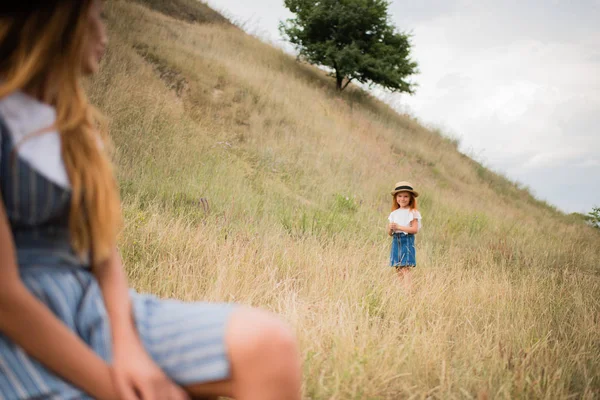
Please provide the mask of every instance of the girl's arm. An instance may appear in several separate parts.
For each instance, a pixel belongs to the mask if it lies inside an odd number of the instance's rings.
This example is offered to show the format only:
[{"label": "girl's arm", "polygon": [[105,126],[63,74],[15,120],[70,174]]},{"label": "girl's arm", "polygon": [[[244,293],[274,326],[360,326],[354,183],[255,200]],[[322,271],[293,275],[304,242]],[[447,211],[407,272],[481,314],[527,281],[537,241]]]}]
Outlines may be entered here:
[{"label": "girl's arm", "polygon": [[417,234],[419,230],[418,224],[418,220],[417,219],[413,219],[410,223],[409,227],[398,225],[397,224],[397,229],[409,234]]},{"label": "girl's arm", "polygon": [[20,279],[15,254],[14,241],[8,224],[4,206],[0,200],[0,331],[32,356],[52,371],[98,399],[114,399],[118,397],[111,379],[110,367],[97,355],[76,335],[63,324],[46,306],[30,293]]}]

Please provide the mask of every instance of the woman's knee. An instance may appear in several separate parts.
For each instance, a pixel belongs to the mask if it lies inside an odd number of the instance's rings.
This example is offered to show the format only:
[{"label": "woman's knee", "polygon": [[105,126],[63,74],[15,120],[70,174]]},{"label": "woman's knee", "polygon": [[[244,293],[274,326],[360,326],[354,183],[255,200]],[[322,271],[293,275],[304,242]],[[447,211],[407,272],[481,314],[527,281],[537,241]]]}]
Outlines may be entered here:
[{"label": "woman's knee", "polygon": [[242,308],[233,314],[227,330],[226,338],[234,374],[236,369],[247,368],[277,371],[284,373],[291,371],[295,374],[299,367],[299,356],[297,340],[291,328],[277,316],[261,310],[246,308]]}]

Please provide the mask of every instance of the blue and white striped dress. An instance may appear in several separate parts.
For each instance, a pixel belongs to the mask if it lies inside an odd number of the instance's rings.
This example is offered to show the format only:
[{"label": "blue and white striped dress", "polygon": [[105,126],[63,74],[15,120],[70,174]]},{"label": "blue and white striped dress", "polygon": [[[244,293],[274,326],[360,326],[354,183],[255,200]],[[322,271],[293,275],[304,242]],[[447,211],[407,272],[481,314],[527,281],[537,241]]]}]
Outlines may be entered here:
[{"label": "blue and white striped dress", "polygon": [[[88,265],[74,254],[69,241],[68,218],[70,186],[61,155],[60,138],[57,132],[48,132],[23,139],[28,135],[51,127],[55,121],[55,109],[18,91],[0,101],[0,198],[5,208],[14,238],[20,276],[27,288],[104,360],[111,362],[111,342],[109,322],[99,286]],[[226,325],[235,306],[227,304],[186,303],[175,300],[164,300],[130,291],[137,328],[145,348],[158,365],[177,383],[186,385],[221,380],[229,377],[230,369],[224,340]],[[53,374],[0,332],[0,399],[85,399],[89,396]]]}]

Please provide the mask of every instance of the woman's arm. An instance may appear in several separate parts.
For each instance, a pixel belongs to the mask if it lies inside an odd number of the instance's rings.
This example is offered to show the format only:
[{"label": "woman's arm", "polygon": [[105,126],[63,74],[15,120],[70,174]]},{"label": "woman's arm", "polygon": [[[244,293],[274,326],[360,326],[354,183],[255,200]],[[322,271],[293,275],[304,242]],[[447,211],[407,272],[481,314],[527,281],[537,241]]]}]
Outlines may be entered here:
[{"label": "woman's arm", "polygon": [[144,400],[158,400],[162,399],[183,400],[188,399],[187,394],[178,386],[171,381],[165,374],[152,360],[144,348],[139,337],[134,323],[132,307],[129,295],[127,280],[118,251],[115,249],[110,258],[105,262],[92,268],[100,286],[111,325],[113,345],[113,357],[114,379],[120,393],[124,399],[138,399],[138,392]]},{"label": "woman's arm", "polygon": [[97,279],[103,295],[105,304],[110,320],[113,342],[113,347],[128,347],[133,342],[137,343],[139,339],[135,328],[131,303],[128,291],[127,279],[123,270],[120,256],[115,248],[115,250],[110,259],[100,265],[94,267],[92,270]]},{"label": "woman's arm", "polygon": [[40,362],[52,371],[98,399],[114,399],[118,397],[111,379],[110,367],[97,355],[76,335],[70,330],[41,302],[29,292],[20,279],[15,254],[14,242],[8,224],[4,207],[0,200],[0,272],[0,331]]}]

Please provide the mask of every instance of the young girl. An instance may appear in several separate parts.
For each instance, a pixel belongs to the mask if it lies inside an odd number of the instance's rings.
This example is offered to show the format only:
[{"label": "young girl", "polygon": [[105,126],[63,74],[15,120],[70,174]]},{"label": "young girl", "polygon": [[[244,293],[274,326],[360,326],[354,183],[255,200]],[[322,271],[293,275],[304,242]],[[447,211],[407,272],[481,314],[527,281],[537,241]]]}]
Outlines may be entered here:
[{"label": "young girl", "polygon": [[83,75],[96,73],[107,42],[104,23],[101,18],[102,0],[35,0],[0,2],[0,399],[96,399],[157,400],[223,395],[240,399],[300,399],[300,363],[296,342],[289,328],[274,316],[263,311],[226,304],[190,303],[159,299],[129,291],[115,241],[121,217],[117,186],[102,142],[106,137],[98,131],[98,115],[88,103],[80,82]]},{"label": "young girl", "polygon": [[396,268],[398,273],[399,278],[405,278],[407,284],[410,284],[410,267],[416,267],[416,255],[414,241],[414,235],[417,234],[421,226],[421,215],[417,208],[417,198],[419,194],[413,188],[409,182],[403,181],[396,184],[394,189],[391,193],[392,197],[392,211],[388,218],[389,222],[388,229],[388,235],[392,237],[392,242],[390,258],[390,266]]}]

